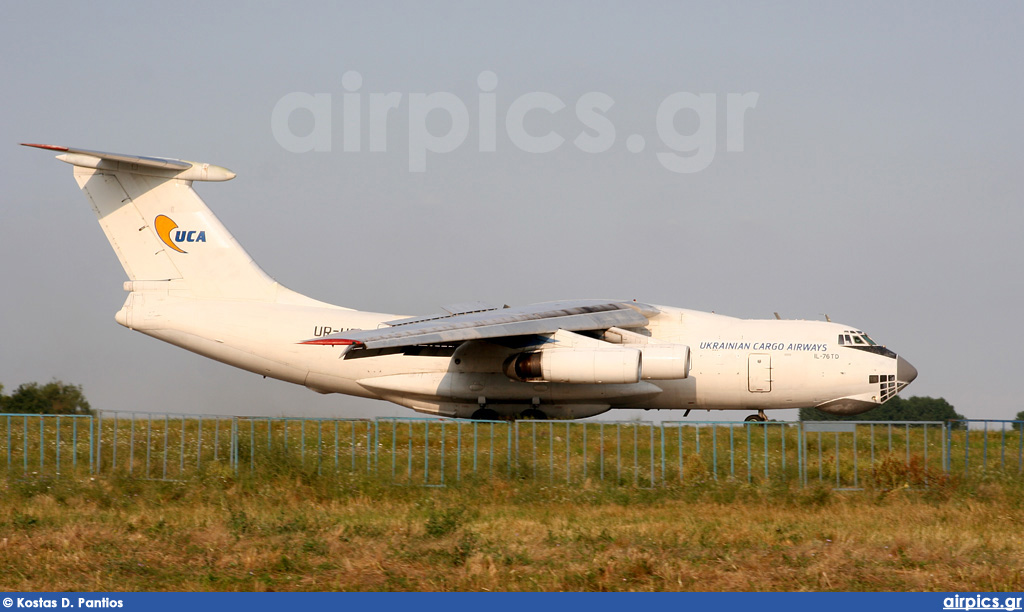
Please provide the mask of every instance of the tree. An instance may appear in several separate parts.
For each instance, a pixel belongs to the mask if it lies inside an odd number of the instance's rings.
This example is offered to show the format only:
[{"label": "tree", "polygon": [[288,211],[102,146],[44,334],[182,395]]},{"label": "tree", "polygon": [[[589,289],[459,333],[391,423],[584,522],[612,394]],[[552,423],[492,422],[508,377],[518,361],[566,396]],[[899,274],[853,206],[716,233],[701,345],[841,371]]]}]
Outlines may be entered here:
[{"label": "tree", "polygon": [[813,408],[800,409],[800,420],[816,421],[820,420],[825,421],[837,420],[848,421],[943,421],[953,419],[966,419],[963,415],[957,413],[952,405],[942,398],[936,398],[916,396],[905,399],[897,396],[878,407],[857,415],[838,415],[828,414]]},{"label": "tree", "polygon": [[1021,411],[1016,414],[1015,419],[1015,420],[1020,421],[1024,421],[1024,411]]},{"label": "tree", "polygon": [[67,384],[61,381],[55,380],[43,385],[34,382],[22,384],[10,396],[4,396],[0,386],[0,412],[24,414],[92,414],[91,408],[83,393],[81,385]]}]

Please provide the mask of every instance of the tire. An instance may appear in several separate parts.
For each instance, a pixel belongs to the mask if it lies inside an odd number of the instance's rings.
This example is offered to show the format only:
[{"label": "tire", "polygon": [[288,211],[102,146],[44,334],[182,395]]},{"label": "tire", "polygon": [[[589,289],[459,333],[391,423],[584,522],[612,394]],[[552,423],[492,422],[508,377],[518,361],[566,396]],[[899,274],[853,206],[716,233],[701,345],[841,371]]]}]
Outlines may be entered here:
[{"label": "tire", "polygon": [[547,420],[547,415],[542,411],[533,407],[522,412],[519,417],[520,419],[531,420]]},{"label": "tire", "polygon": [[472,414],[471,419],[474,420],[481,420],[494,421],[501,420],[500,415],[494,410],[487,408],[480,408]]}]

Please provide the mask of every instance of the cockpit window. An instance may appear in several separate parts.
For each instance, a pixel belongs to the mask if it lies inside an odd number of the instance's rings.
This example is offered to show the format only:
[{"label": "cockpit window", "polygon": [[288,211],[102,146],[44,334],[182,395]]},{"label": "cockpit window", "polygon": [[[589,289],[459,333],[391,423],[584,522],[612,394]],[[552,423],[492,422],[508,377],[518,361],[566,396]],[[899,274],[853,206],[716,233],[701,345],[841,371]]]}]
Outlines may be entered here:
[{"label": "cockpit window", "polygon": [[838,335],[838,345],[862,345],[877,346],[877,343],[872,340],[867,334],[857,331],[849,331]]},{"label": "cockpit window", "polygon": [[847,330],[838,335],[838,345],[845,346],[895,359],[897,356],[894,352],[884,347],[879,345],[866,334],[862,332],[853,330]]}]

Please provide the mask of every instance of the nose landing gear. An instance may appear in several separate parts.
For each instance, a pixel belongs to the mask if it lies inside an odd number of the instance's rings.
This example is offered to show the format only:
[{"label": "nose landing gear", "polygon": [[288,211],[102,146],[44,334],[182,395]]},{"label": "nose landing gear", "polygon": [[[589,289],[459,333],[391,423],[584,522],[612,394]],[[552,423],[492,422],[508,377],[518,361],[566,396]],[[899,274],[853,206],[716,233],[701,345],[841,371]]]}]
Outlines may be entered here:
[{"label": "nose landing gear", "polygon": [[744,420],[746,422],[766,422],[768,419],[763,410],[758,410],[757,414],[747,416]]}]

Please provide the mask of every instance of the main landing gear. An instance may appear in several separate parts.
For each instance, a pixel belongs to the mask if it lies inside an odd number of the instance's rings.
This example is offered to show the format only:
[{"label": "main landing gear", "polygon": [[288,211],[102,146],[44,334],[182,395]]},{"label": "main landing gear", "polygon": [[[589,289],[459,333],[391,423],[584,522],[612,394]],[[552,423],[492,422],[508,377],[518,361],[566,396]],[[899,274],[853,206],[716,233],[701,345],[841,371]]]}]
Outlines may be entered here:
[{"label": "main landing gear", "polygon": [[471,419],[476,420],[496,421],[501,419],[500,415],[495,411],[488,408],[481,407],[471,415]]},{"label": "main landing gear", "polygon": [[763,410],[758,410],[757,414],[747,416],[744,420],[746,422],[766,422],[768,419]]}]

